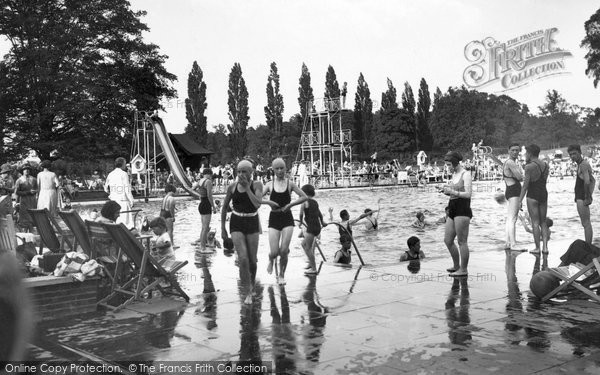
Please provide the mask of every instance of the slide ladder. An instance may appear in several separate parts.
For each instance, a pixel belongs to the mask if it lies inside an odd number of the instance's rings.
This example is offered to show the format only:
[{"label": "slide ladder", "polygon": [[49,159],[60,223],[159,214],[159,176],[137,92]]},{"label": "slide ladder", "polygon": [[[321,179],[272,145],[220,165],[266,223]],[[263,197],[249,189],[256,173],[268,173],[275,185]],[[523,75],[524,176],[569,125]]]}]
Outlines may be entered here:
[{"label": "slide ladder", "polygon": [[162,120],[158,116],[153,116],[148,118],[153,127],[154,132],[166,159],[170,169],[174,176],[182,185],[187,192],[194,196],[198,196],[198,193],[192,189],[192,183],[185,172],[177,155]]}]

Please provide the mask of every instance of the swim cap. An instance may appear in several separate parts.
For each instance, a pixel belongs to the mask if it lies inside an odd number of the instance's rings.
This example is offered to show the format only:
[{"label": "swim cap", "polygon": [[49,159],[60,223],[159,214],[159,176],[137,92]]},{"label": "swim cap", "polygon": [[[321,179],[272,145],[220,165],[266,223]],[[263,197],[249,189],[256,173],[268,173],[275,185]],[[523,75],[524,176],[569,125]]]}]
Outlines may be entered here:
[{"label": "swim cap", "polygon": [[278,167],[283,166],[284,169],[286,166],[285,161],[281,158],[277,158],[272,161],[272,168],[274,168]]},{"label": "swim cap", "polygon": [[251,170],[253,170],[253,166],[251,162],[247,160],[242,160],[238,163],[237,168],[240,169],[247,168]]}]

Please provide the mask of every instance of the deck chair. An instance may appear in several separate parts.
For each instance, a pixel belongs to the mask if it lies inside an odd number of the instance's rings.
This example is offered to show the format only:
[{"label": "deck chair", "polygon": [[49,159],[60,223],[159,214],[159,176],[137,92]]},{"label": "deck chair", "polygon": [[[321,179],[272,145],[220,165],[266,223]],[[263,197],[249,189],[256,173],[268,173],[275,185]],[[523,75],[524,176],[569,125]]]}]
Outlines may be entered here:
[{"label": "deck chair", "polygon": [[[135,274],[132,278],[121,285],[117,285],[112,292],[98,303],[99,304],[115,310],[119,310],[134,301],[139,300],[147,293],[151,295],[152,291],[158,289],[162,295],[171,295],[180,296],[189,302],[189,297],[181,288],[177,280],[176,272],[187,264],[187,261],[178,261],[168,260],[160,261],[156,260],[136,237],[122,223],[116,224],[102,223],[102,225],[115,241],[121,250],[129,259],[134,264],[136,269]],[[129,296],[125,301],[116,306],[110,305],[109,302],[119,295]],[[122,257],[118,256],[118,263],[122,263]],[[162,283],[168,283],[166,287]]]},{"label": "deck chair", "polygon": [[73,252],[75,249],[70,241],[67,237],[68,234],[64,231],[55,218],[50,215],[48,209],[45,208],[41,209],[28,209],[29,212],[41,238],[39,253],[41,256],[44,245],[53,252],[64,252],[64,244],[66,243]]},{"label": "deck chair", "polygon": [[16,230],[12,215],[7,215],[4,217],[0,217],[0,253],[9,252],[15,255],[17,247],[17,241]]},{"label": "deck chair", "polygon": [[[584,293],[589,297],[596,301],[600,302],[600,296],[591,289],[599,287],[598,281],[600,281],[600,256],[598,256],[598,248],[592,256],[590,251],[585,258],[587,265],[579,267],[579,271],[571,275],[568,271],[568,267],[548,268],[548,271],[553,275],[564,281],[557,287],[542,298],[542,301],[546,301],[559,293],[569,287],[573,287]],[[577,240],[570,246],[576,246],[576,245],[584,247],[589,246],[594,246],[587,244],[581,240]],[[578,280],[581,276],[585,276],[583,280]]]},{"label": "deck chair", "polygon": [[58,213],[69,229],[72,233],[74,238],[74,242],[73,247],[76,250],[79,245],[83,251],[83,252],[91,258],[95,257],[89,236],[88,237],[87,229],[83,221],[79,215],[76,211],[71,209],[65,211],[59,210]]},{"label": "deck chair", "polygon": [[[122,264],[119,264],[117,260],[121,255],[120,249],[115,244],[114,253],[106,250],[105,243],[108,242],[114,243],[113,238],[99,222],[85,220],[84,224],[89,242],[91,246],[91,250],[92,258],[96,259],[99,263],[103,265],[108,276],[112,282],[112,288],[116,288],[117,279],[114,275],[120,275],[120,272]],[[114,272],[110,272],[112,268]]]}]

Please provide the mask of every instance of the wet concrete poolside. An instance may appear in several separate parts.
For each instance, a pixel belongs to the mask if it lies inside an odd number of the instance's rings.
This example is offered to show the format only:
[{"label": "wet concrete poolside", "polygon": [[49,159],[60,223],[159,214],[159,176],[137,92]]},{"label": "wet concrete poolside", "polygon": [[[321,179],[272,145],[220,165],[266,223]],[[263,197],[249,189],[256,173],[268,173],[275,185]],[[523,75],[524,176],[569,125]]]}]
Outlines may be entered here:
[{"label": "wet concrete poolside", "polygon": [[[276,373],[362,373],[366,374],[427,373],[599,373],[600,367],[600,305],[582,298],[541,304],[528,291],[531,274],[544,265],[544,261],[530,254],[491,250],[471,253],[469,278],[451,279],[443,270],[450,265],[448,259],[424,259],[417,274],[408,262],[384,265],[347,268],[324,263],[317,278],[302,275],[304,264],[301,258],[291,258],[284,288],[275,284],[273,275],[266,275],[266,261],[260,259],[255,301],[251,306],[244,306],[238,293],[237,272],[233,258],[216,253],[205,258],[207,267],[193,264],[193,251],[177,253],[178,258],[191,260],[181,272],[181,284],[191,297],[190,303],[168,298],[155,298],[146,303],[136,303],[117,313],[103,312],[40,323],[29,355],[30,359],[100,360],[110,362],[130,360],[160,361],[173,360],[265,361],[273,364]],[[555,251],[546,259],[549,266],[557,265],[562,251]],[[553,248],[565,248],[569,243],[553,243]],[[211,272],[211,269],[228,269],[229,272]]]}]

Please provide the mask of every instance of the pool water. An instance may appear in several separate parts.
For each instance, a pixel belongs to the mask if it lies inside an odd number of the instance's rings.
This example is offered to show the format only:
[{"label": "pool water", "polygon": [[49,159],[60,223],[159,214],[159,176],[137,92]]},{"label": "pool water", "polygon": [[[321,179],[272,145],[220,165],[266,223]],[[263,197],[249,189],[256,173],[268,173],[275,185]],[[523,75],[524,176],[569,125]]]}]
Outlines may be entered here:
[{"label": "pool water", "polygon": [[[329,221],[328,209],[332,206],[334,220],[339,221],[339,213],[343,208],[349,211],[351,219],[359,216],[366,208],[379,209],[379,230],[366,232],[363,220],[353,226],[355,242],[366,264],[379,265],[397,261],[401,253],[407,249],[406,240],[414,235],[421,239],[421,247],[428,258],[449,257],[448,252],[443,242],[445,224],[437,224],[439,218],[443,218],[448,199],[445,195],[438,193],[433,184],[425,187],[413,188],[409,187],[363,188],[336,190],[318,190],[315,196],[325,220]],[[497,203],[492,197],[498,188],[504,189],[503,182],[474,182],[471,207],[474,216],[471,222],[468,244],[471,251],[501,250],[505,242],[504,229],[506,206]],[[553,240],[583,238],[583,232],[574,202],[574,178],[566,177],[565,179],[551,178],[548,185],[549,197],[548,217],[554,219],[554,225],[551,229]],[[200,233],[200,218],[197,208],[198,200],[177,200],[177,211],[174,232],[175,242],[181,253],[195,249],[194,242],[198,240]],[[332,260],[335,253],[340,247],[337,226],[331,225],[322,230],[320,245],[328,261]],[[266,260],[268,255],[268,219],[270,208],[264,204],[259,211],[263,231],[260,237],[258,256],[259,263]],[[139,216],[157,216],[160,210],[160,202],[137,203],[135,208],[144,210]],[[517,241],[529,250],[533,248],[532,237],[517,220]],[[304,257],[296,228],[290,247],[290,257]],[[418,211],[424,211],[426,224],[425,230],[410,227]],[[220,239],[220,213],[212,217],[211,228],[216,230],[218,239]],[[595,201],[592,205],[592,223],[597,222],[598,214]],[[300,207],[296,206],[292,210],[294,217],[298,219]],[[566,249],[553,249],[551,240],[548,250],[562,253]],[[86,207],[81,210],[84,217],[94,207]],[[359,260],[354,254],[352,262],[358,264]]]}]

